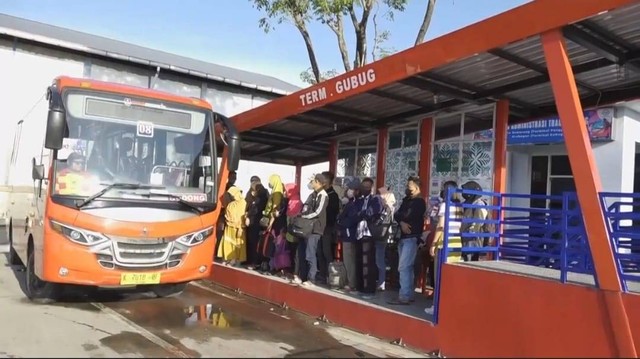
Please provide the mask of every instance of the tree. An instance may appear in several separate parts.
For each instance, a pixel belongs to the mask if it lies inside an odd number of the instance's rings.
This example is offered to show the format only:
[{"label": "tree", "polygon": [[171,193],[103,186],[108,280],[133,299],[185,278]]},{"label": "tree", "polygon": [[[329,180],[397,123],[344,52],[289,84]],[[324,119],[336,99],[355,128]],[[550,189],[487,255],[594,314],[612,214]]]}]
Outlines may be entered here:
[{"label": "tree", "polygon": [[[388,20],[393,21],[395,13],[404,11],[409,0],[250,0],[258,10],[262,11],[266,14],[259,22],[260,26],[266,33],[274,29],[273,23],[278,24],[289,22],[293,24],[301,34],[306,46],[310,62],[310,68],[301,73],[301,80],[311,84],[320,82],[338,74],[338,70],[321,71],[315,54],[311,37],[306,26],[312,21],[317,21],[329,27],[336,36],[338,48],[345,72],[366,65],[369,58],[367,53],[369,45],[367,34],[368,27],[371,21],[373,28],[373,36],[371,47],[370,58],[374,61],[396,51],[384,46],[391,36],[391,31],[379,28],[378,21],[378,13],[383,10],[382,16]],[[415,45],[423,42],[430,24],[436,0],[427,0],[425,15],[421,24],[416,38]],[[351,60],[345,37],[345,17],[351,24],[355,37],[355,46],[353,59]]]}]

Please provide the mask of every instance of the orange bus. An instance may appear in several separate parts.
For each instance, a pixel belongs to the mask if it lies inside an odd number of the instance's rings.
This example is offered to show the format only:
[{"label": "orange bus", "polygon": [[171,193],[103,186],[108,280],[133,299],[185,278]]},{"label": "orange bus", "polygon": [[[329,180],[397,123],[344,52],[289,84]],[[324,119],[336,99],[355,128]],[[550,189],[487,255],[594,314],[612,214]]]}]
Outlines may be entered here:
[{"label": "orange bus", "polygon": [[[26,146],[37,146],[42,155],[32,158],[33,193],[27,206],[21,206],[13,199],[9,213],[10,263],[26,267],[26,295],[31,299],[50,301],[57,299],[66,283],[93,287],[126,288],[142,286],[162,297],[180,293],[190,281],[210,276],[215,245],[216,220],[220,210],[220,190],[227,173],[237,169],[240,156],[240,137],[229,119],[212,111],[211,105],[200,99],[181,97],[157,91],[91,80],[60,77],[47,89],[48,111],[43,138],[22,135],[14,143],[14,153]],[[218,165],[218,153],[227,153]]]}]

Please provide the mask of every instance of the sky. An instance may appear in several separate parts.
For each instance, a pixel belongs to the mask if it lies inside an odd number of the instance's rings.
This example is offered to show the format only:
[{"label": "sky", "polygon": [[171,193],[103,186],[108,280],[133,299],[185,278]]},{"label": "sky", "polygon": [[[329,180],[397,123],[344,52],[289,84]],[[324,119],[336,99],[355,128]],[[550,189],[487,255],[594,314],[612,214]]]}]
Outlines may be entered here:
[{"label": "sky", "polygon": [[[306,86],[300,79],[300,73],[309,68],[309,61],[304,43],[300,34],[291,23],[274,24],[276,29],[266,34],[257,24],[263,16],[252,4],[252,0],[182,0],[178,1],[136,0],[0,0],[0,13],[11,15],[135,44],[209,62],[273,76],[299,86]],[[426,40],[432,39],[528,2],[528,0],[438,0]],[[395,14],[393,22],[384,19],[384,8],[379,8],[378,23],[381,28],[391,31],[391,37],[385,46],[399,51],[413,46],[426,6],[426,0],[410,0],[405,12]],[[309,30],[321,70],[343,69],[335,35],[326,25],[311,23]],[[265,183],[271,173],[280,173],[284,182],[293,182],[296,170],[291,166],[268,165],[256,162],[242,161],[238,174],[238,184],[248,184],[251,175],[259,175]],[[328,170],[328,162],[305,167],[302,172],[303,184],[313,173]],[[354,33],[349,22],[345,22],[347,44],[352,50]],[[304,186],[301,193],[304,199],[309,192]]]},{"label": "sky", "polygon": [[[274,76],[302,87],[299,74],[310,66],[304,43],[300,34],[291,23],[274,24],[276,29],[266,34],[257,24],[264,15],[252,6],[252,0],[182,0],[178,1],[134,0],[0,0],[0,12],[7,14],[128,42],[210,62]],[[453,31],[527,2],[527,0],[438,0],[431,24],[426,39],[430,39]],[[413,45],[426,5],[426,0],[410,0],[405,12],[396,14],[393,22],[384,20],[384,7],[379,10],[380,27],[391,31],[391,37],[386,46],[400,51]],[[321,70],[338,69],[342,68],[336,37],[326,25],[314,24],[309,27]],[[347,26],[346,36],[349,47],[353,48],[353,30]]]}]

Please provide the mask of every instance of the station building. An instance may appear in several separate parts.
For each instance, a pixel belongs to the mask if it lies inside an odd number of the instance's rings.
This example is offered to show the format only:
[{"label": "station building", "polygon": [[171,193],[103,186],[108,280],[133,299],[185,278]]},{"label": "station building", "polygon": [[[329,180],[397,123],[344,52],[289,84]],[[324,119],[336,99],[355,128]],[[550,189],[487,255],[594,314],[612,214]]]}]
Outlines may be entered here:
[{"label": "station building", "polygon": [[[217,266],[211,279],[227,287],[368,333],[450,356],[472,357],[489,356],[636,356],[640,347],[638,275],[621,262],[637,264],[634,254],[621,251],[622,239],[637,235],[636,223],[622,223],[635,214],[622,210],[630,198],[640,199],[634,191],[639,116],[637,99],[640,94],[640,2],[636,0],[560,1],[535,0],[510,10],[232,117],[240,131],[251,135],[254,131],[284,129],[301,135],[291,144],[252,145],[252,151],[261,153],[265,161],[294,154],[297,167],[329,160],[331,170],[342,176],[374,176],[377,186],[388,185],[401,198],[408,175],[420,175],[424,193],[436,196],[444,180],[478,181],[493,197],[500,224],[522,221],[532,225],[518,233],[497,232],[499,246],[482,248],[497,254],[485,261],[457,263],[440,261],[434,301],[418,297],[414,305],[386,306],[383,293],[368,301],[331,290],[309,290],[240,269]],[[506,236],[525,238],[524,253],[553,257],[555,266],[510,261],[499,251]],[[594,265],[581,273],[569,268],[569,253],[579,247],[579,255]],[[564,193],[559,222],[547,211],[538,207],[558,207],[556,197],[537,201],[535,195]],[[512,206],[530,213],[523,218],[511,218]],[[528,248],[541,234],[548,243]],[[567,279],[567,271],[586,280]],[[542,234],[531,232],[531,228],[541,228]],[[613,199],[609,207],[602,197]]]}]

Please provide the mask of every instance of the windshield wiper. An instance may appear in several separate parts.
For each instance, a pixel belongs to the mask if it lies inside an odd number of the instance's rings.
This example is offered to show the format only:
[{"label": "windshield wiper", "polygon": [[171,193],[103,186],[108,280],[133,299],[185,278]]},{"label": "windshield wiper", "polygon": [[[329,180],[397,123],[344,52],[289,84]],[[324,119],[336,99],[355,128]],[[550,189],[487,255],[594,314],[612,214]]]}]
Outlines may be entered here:
[{"label": "windshield wiper", "polygon": [[192,203],[184,200],[179,196],[174,194],[169,193],[157,192],[150,192],[146,194],[142,194],[142,196],[146,196],[150,197],[154,195],[157,196],[162,196],[173,199],[185,206],[200,213],[204,213],[204,209],[203,209]]},{"label": "windshield wiper", "polygon": [[90,196],[79,203],[75,206],[79,209],[85,206],[96,199],[102,196],[110,190],[115,188],[126,189],[150,189],[159,188],[156,186],[154,186],[137,183],[123,183],[117,182],[119,183],[114,183],[109,185],[98,192]]}]

